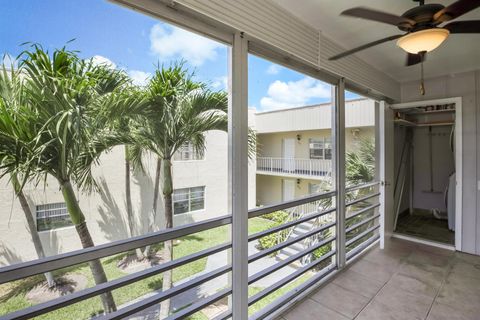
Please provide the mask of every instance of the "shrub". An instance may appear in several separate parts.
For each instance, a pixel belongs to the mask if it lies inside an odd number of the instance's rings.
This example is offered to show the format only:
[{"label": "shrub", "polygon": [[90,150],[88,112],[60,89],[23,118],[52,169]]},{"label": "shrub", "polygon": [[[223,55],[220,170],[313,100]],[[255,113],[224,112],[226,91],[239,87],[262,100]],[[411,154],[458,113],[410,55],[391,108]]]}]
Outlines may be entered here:
[{"label": "shrub", "polygon": [[263,215],[262,218],[273,221],[279,223],[284,223],[288,219],[289,213],[285,211],[281,210],[280,211],[276,211]]},{"label": "shrub", "polygon": [[[323,256],[328,253],[332,250],[332,244],[331,242],[329,243],[314,251],[313,250],[312,257],[312,261],[318,260],[319,259]],[[329,258],[323,261],[314,268],[317,270],[321,270],[331,264],[332,257]]]},{"label": "shrub", "polygon": [[[265,250],[271,248],[279,243],[284,241],[287,233],[288,228],[287,230],[283,230],[279,232],[268,235],[259,239],[259,244],[258,248],[261,250]],[[268,227],[270,229],[285,223],[288,221],[289,213],[285,211],[274,211],[276,212],[269,213],[262,216],[262,218],[272,221]]]}]

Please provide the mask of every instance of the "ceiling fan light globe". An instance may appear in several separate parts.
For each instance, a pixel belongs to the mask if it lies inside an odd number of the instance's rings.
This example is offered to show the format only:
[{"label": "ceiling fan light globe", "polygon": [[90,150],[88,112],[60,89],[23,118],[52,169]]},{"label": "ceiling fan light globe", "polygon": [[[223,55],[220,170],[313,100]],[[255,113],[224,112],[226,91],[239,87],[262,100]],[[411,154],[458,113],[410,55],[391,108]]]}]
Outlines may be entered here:
[{"label": "ceiling fan light globe", "polygon": [[449,30],[442,28],[434,28],[414,32],[407,34],[397,40],[397,45],[408,53],[417,54],[421,52],[429,52],[435,49],[439,46],[446,40],[449,35]]}]

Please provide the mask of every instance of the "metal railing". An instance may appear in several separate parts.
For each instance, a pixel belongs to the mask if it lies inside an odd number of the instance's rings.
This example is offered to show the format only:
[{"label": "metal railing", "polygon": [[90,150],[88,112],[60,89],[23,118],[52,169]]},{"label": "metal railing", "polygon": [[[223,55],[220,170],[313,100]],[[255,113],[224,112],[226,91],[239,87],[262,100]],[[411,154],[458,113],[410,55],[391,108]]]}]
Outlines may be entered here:
[{"label": "metal railing", "polygon": [[379,181],[346,188],[347,197],[346,204],[347,211],[346,218],[346,227],[345,231],[347,238],[346,245],[346,256],[347,262],[351,260],[355,256],[380,238],[378,231],[380,227],[379,218],[380,218],[378,197],[380,196],[379,187]]},{"label": "metal railing", "polygon": [[266,157],[257,157],[257,171],[261,172],[276,173],[297,175],[316,176],[321,177],[326,176],[330,176],[332,171],[332,160],[312,159],[288,158]]},{"label": "metal railing", "polygon": [[[32,276],[80,264],[96,259],[104,258],[154,244],[176,239],[203,231],[231,224],[232,216],[223,216],[192,224],[173,228],[93,247],[0,268],[0,284],[22,279]],[[227,242],[222,244],[103,283],[1,316],[0,319],[27,319],[47,313],[154,276],[231,248],[231,243]],[[337,270],[334,257],[337,253],[336,246],[331,245],[330,250],[316,259],[312,259],[291,273],[249,297],[248,303],[249,307],[310,271],[316,269],[316,273],[306,281],[293,290],[287,292],[258,312],[252,315],[250,319],[263,319],[269,315],[285,303],[286,299],[299,294],[319,280]],[[121,308],[114,312],[98,316],[95,319],[122,319],[180,294],[232,271],[232,265],[225,265],[208,272],[199,274],[191,279],[164,291],[157,291],[145,298]],[[368,210],[374,209],[379,205],[373,204],[347,217],[347,219],[363,218],[348,227],[345,232],[354,234],[347,242],[347,246],[362,243],[347,253],[351,257],[365,248],[367,243],[373,243],[375,238],[369,237],[366,241],[362,241],[379,227],[370,225],[379,215],[363,217]],[[337,238],[333,232],[301,251],[275,263],[249,276],[248,283],[250,285],[334,242]],[[271,255],[280,250],[311,237],[322,234],[327,230],[335,230],[336,221],[325,221],[325,223],[316,224],[314,228],[294,238],[289,238],[271,247],[251,254],[248,259],[249,264]],[[322,211],[315,211],[304,214],[298,218],[250,235],[247,240],[251,242],[296,226],[307,221],[321,221],[322,218],[335,212],[336,208],[332,207]],[[248,212],[249,219],[262,216],[272,212],[313,203],[335,196],[337,191],[331,191],[273,205],[253,209]],[[169,320],[185,318],[232,294],[232,288],[228,286],[205,297],[201,297],[185,308],[169,316]],[[226,319],[232,316],[229,310],[217,318]],[[362,194],[361,201],[368,201],[373,198]],[[357,199],[349,202],[348,207],[359,203]],[[362,188],[371,187],[378,184],[369,184]],[[354,233],[358,228],[360,232]]]}]

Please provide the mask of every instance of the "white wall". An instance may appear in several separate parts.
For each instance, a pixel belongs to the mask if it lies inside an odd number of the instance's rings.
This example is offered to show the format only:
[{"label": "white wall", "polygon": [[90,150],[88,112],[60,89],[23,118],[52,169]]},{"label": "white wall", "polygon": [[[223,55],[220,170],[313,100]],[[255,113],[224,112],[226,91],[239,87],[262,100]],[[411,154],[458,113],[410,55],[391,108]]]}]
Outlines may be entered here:
[{"label": "white wall", "polygon": [[[317,139],[322,138],[327,138],[331,137],[331,129],[324,129],[322,130],[298,131],[262,134],[258,134],[257,138],[258,146],[258,156],[263,157],[283,157],[283,139],[295,139],[295,158],[300,159],[309,159],[310,155],[309,140],[313,138]],[[358,142],[365,138],[374,138],[374,126],[370,127],[364,127],[348,128],[345,130],[346,148],[347,152],[356,150],[358,146]],[[298,140],[298,135],[300,136],[300,140]]]},{"label": "white wall", "polygon": [[480,139],[477,138],[480,130],[480,70],[473,71],[444,76],[426,80],[425,83],[426,92],[425,96],[421,96],[419,92],[419,85],[418,81],[401,84],[401,102],[405,102],[440,98],[455,97],[462,97],[463,148],[463,171],[462,176],[463,186],[463,210],[462,251],[473,253],[480,254],[480,196],[477,184],[479,177],[478,173],[480,169]]},{"label": "white wall", "polygon": [[[293,131],[305,131],[310,130],[329,129],[333,127],[331,123],[332,117],[330,104],[312,105],[311,106],[266,112],[257,113],[256,118],[256,129],[258,133],[288,132]],[[345,108],[345,126],[349,128],[354,127],[363,127],[374,126],[375,122],[375,116],[374,100],[362,98],[348,101],[346,101]]]}]

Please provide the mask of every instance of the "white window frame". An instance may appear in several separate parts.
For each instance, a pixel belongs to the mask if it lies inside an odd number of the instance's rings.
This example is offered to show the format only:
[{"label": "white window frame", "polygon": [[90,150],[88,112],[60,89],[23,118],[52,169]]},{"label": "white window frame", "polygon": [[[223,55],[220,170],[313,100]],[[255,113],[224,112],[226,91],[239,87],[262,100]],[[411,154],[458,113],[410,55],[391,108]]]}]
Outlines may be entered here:
[{"label": "white window frame", "polygon": [[199,161],[204,160],[204,155],[200,156],[200,155],[195,149],[195,148],[191,142],[186,142],[188,143],[183,144],[174,155],[173,160],[181,162],[182,161]]},{"label": "white window frame", "polygon": [[[322,137],[320,138],[309,138],[309,158],[313,160],[332,160],[332,141],[331,137]],[[312,157],[312,150],[321,150],[322,152],[321,156],[317,157]],[[326,151],[330,149],[330,157],[326,159]],[[319,148],[312,148],[312,145],[321,145],[321,147]],[[331,148],[326,148],[327,145],[331,146],[329,147]]]},{"label": "white window frame", "polygon": [[[173,216],[177,216],[185,214],[193,213],[205,210],[206,188],[205,186],[196,186],[194,187],[189,187],[185,188],[175,189],[172,196],[172,202]],[[192,198],[192,193],[194,188],[203,188],[203,204],[203,208],[194,210],[191,210],[192,204],[192,200],[202,199],[201,197],[196,198]],[[188,200],[188,211],[180,213],[175,213],[175,203],[184,202]],[[187,199],[183,200],[175,200],[175,192],[184,191],[182,190],[187,190]]]},{"label": "white window frame", "polygon": [[[36,205],[35,209],[35,219],[38,232],[47,232],[57,230],[64,228],[73,226],[73,222],[72,222],[65,202],[57,202],[55,203],[48,203]],[[57,227],[53,227],[46,229],[39,230],[39,221],[45,220],[53,218],[60,218],[58,217],[64,218],[68,218],[70,223],[63,226]]]}]

